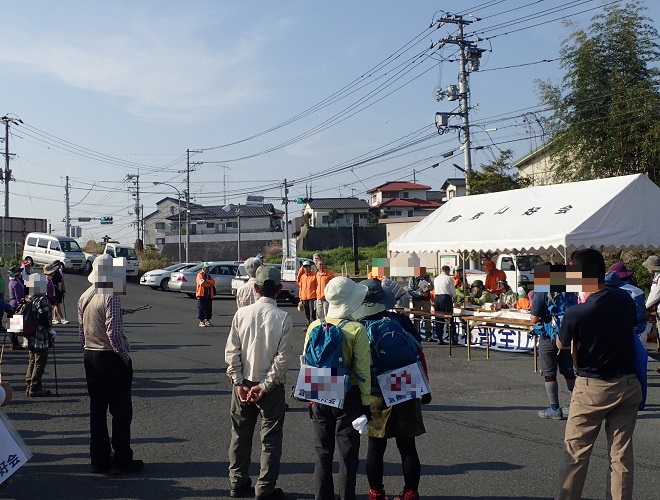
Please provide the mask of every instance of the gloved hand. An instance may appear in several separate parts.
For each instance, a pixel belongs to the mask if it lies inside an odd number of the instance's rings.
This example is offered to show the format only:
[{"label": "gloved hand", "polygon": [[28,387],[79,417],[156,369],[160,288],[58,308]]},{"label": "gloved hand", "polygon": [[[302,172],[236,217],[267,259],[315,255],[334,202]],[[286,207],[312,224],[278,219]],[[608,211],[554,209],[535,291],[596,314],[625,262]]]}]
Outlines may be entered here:
[{"label": "gloved hand", "polygon": [[372,421],[372,417],[370,405],[362,405],[362,414],[366,416],[368,421]]},{"label": "gloved hand", "polygon": [[432,397],[431,393],[426,393],[428,394],[424,394],[421,398],[421,404],[423,405],[427,405],[432,402]]}]

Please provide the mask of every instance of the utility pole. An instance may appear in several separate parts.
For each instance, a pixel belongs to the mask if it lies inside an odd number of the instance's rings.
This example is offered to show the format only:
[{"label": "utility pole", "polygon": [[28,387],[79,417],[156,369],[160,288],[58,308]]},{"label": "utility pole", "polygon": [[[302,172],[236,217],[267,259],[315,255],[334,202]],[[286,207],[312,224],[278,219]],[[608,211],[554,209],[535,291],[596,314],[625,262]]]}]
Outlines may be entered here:
[{"label": "utility pole", "polygon": [[190,262],[190,171],[191,169],[190,154],[201,153],[203,150],[194,150],[186,149],[186,188],[185,192],[186,200],[186,262]]},{"label": "utility pole", "polygon": [[289,204],[288,195],[288,184],[285,178],[283,183],[284,189],[284,194],[283,201],[285,208],[285,219],[284,223],[285,227],[285,252],[284,256],[285,258],[290,256],[290,241],[289,237],[288,208],[288,202]]},{"label": "utility pole", "polygon": [[136,217],[136,222],[137,240],[140,240],[140,229],[141,223],[140,210],[139,177],[139,173],[137,174],[130,174],[126,176],[126,180],[134,180],[135,184],[135,193],[132,195],[135,199],[135,204],[134,209]]},{"label": "utility pole", "polygon": [[4,179],[5,187],[4,200],[5,202],[4,217],[9,218],[9,183],[11,180],[11,171],[9,167],[10,156],[9,151],[9,128],[11,123],[15,124],[24,123],[19,117],[14,118],[6,115],[0,118],[0,121],[5,124],[5,164],[4,175],[0,170],[0,179]]},{"label": "utility pole", "polygon": [[69,187],[69,178],[67,175],[65,178],[65,235],[69,237],[71,232],[70,229],[70,210]]},{"label": "utility pole", "polygon": [[[436,99],[441,100],[446,96],[449,101],[460,100],[460,113],[436,113],[436,125],[439,134],[443,134],[450,128],[460,128],[463,133],[462,149],[464,154],[464,166],[466,177],[466,195],[469,195],[469,177],[472,172],[471,149],[469,121],[469,73],[466,66],[469,61],[471,71],[478,71],[481,57],[485,50],[477,48],[475,44],[465,39],[464,34],[464,26],[471,24],[475,21],[465,20],[462,15],[447,14],[431,25],[439,23],[438,28],[447,23],[458,25],[458,37],[448,36],[433,45],[440,48],[447,44],[453,44],[458,45],[460,54],[459,59],[459,74],[458,89],[453,85],[449,85],[446,91],[436,89]],[[462,127],[448,126],[448,117],[458,115],[462,117]],[[475,17],[476,21],[481,20]]]}]

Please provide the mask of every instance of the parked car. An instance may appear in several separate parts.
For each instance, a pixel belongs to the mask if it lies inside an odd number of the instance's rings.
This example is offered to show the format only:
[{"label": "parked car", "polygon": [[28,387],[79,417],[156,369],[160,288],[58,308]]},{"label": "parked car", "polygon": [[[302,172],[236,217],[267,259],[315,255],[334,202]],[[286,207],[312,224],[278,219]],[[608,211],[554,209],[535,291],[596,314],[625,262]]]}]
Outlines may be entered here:
[{"label": "parked car", "polygon": [[[231,295],[231,281],[237,274],[238,264],[233,261],[215,261],[210,263],[210,273],[215,281],[215,285],[216,295]],[[182,292],[191,297],[195,297],[196,287],[195,279],[201,268],[201,264],[198,264],[184,271],[173,272],[170,277],[169,290]]]},{"label": "parked car", "polygon": [[65,270],[72,270],[79,271],[83,268],[84,254],[79,245],[73,238],[44,233],[29,233],[26,237],[22,258],[30,262],[34,266],[41,266],[51,264],[58,259],[64,264]]},{"label": "parked car", "polygon": [[184,271],[199,264],[194,263],[178,263],[169,266],[163,269],[157,269],[146,272],[140,279],[140,284],[143,285],[148,286],[155,290],[159,288],[165,291],[169,290],[168,286],[172,272],[179,271]]}]

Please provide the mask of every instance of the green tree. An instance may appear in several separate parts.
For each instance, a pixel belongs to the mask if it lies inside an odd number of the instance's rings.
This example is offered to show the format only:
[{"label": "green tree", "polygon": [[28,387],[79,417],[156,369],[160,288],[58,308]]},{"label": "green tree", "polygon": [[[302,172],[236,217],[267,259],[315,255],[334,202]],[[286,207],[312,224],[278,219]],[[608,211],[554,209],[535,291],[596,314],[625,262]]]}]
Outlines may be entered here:
[{"label": "green tree", "polygon": [[331,209],[328,213],[328,220],[329,224],[333,224],[336,220],[340,218],[340,215],[336,209]]},{"label": "green tree", "polygon": [[540,98],[553,112],[546,122],[552,138],[554,177],[556,182],[585,180],[637,173],[644,173],[657,183],[660,182],[660,120],[659,70],[656,65],[660,60],[658,33],[647,16],[642,15],[645,8],[635,0],[625,3],[612,3],[604,6],[604,12],[594,17],[590,26],[585,30],[568,23],[574,30],[564,41],[560,54],[562,67],[566,72],[561,85],[554,85],[548,81],[537,81]]},{"label": "green tree", "polygon": [[512,150],[503,150],[496,161],[481,166],[481,172],[474,171],[468,176],[469,190],[469,194],[474,195],[516,189],[527,187],[530,183],[529,179],[520,177],[517,171],[512,171],[511,164],[512,154]]}]

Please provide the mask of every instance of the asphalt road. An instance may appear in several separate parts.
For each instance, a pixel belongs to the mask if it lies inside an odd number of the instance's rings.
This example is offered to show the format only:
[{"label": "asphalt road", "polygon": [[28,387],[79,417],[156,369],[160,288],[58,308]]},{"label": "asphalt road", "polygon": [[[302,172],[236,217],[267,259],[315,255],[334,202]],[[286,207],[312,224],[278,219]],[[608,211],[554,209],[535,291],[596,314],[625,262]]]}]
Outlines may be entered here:
[{"label": "asphalt road", "polygon": [[[229,381],[224,372],[224,347],[235,304],[231,297],[214,300],[214,328],[198,328],[195,301],[182,294],[162,292],[129,283],[123,307],[134,307],[149,303],[153,308],[125,316],[125,330],[131,342],[135,376],[133,395],[134,417],[132,429],[135,457],[147,462],[143,473],[120,477],[90,475],[88,453],[88,401],[76,322],[55,328],[59,334],[56,346],[59,397],[38,399],[25,397],[23,377],[27,363],[27,353],[5,350],[2,366],[2,378],[12,382],[17,392],[11,405],[4,409],[35,456],[0,491],[0,498],[33,499],[131,499],[228,498],[227,453],[229,438]],[[420,491],[424,499],[533,499],[553,497],[565,423],[539,419],[535,412],[548,404],[541,375],[534,373],[531,355],[493,352],[489,361],[482,350],[473,350],[473,360],[468,363],[465,348],[456,348],[449,359],[447,346],[427,345],[427,353],[434,399],[423,411],[427,433],[417,441],[423,466]],[[635,499],[659,499],[660,485],[660,375],[654,371],[657,363],[649,365],[649,404],[639,417],[635,438]],[[285,423],[285,441],[279,484],[291,499],[313,499],[313,452],[306,405],[291,400]],[[584,498],[604,498],[604,482],[607,459],[605,441],[601,435],[594,450]],[[385,487],[391,499],[400,491],[403,482],[395,444],[387,449]],[[291,354],[290,386],[296,378],[296,357],[302,348],[304,316],[292,306],[284,307],[294,318],[296,339]],[[75,320],[75,302],[88,283],[83,276],[66,275],[68,318]],[[358,478],[358,498],[367,499],[368,485],[362,460]],[[51,355],[44,379],[45,387],[55,390],[54,365]],[[366,438],[362,438],[361,458],[366,455]],[[256,443],[252,458],[258,460]]]}]

